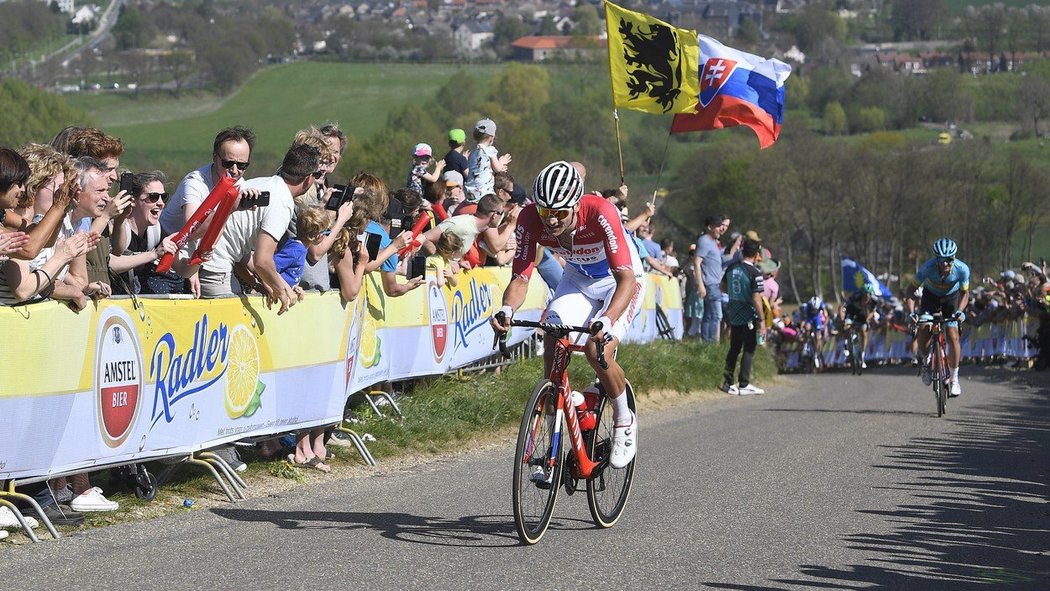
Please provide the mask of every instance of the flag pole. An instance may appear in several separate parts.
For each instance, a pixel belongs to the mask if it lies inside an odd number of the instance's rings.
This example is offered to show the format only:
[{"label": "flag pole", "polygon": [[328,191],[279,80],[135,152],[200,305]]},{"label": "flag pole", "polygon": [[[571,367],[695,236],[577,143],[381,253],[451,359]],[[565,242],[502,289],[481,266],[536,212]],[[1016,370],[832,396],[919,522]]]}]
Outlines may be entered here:
[{"label": "flag pole", "polygon": [[658,190],[659,190],[665,163],[668,151],[670,136],[671,138],[671,130],[669,129],[662,156],[657,178],[656,185],[655,185],[650,203],[655,207],[655,203]]},{"label": "flag pole", "polygon": [[613,116],[615,124],[615,132],[618,156],[619,158],[619,167],[621,186],[625,183],[624,172],[624,168],[620,130],[618,110],[614,107],[613,112]]}]

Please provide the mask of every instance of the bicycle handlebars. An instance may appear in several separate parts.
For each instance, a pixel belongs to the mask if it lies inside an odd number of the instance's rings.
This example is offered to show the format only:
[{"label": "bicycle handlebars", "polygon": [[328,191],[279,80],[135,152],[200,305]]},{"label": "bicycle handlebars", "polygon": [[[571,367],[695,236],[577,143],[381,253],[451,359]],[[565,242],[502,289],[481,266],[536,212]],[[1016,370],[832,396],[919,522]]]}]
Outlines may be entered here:
[{"label": "bicycle handlebars", "polygon": [[[565,337],[572,333],[583,333],[594,335],[602,331],[603,327],[602,322],[595,322],[590,327],[574,326],[570,325],[517,320],[511,319],[511,326],[541,329],[557,338]],[[505,357],[510,358],[506,345],[507,333],[496,331],[493,346],[494,350],[498,346],[500,351]],[[604,347],[597,347],[597,363],[604,370],[609,367],[604,355]],[[501,325],[506,319],[504,312],[497,312],[496,318]],[[609,342],[612,338],[606,334],[605,343]]]}]

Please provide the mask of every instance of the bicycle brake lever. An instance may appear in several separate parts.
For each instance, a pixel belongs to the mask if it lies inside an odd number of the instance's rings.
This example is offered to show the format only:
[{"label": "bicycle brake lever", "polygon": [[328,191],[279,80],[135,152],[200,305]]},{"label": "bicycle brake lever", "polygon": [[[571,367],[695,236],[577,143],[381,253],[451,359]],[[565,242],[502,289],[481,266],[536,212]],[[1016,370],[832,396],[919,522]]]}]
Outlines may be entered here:
[{"label": "bicycle brake lever", "polygon": [[[611,341],[611,337],[607,334],[606,334],[602,344],[600,345],[596,343],[596,360],[598,364],[603,370],[607,370],[609,366],[605,358],[604,349],[605,344]],[[591,336],[595,335],[602,331],[603,327],[603,323],[599,321],[593,323],[591,326]]]},{"label": "bicycle brake lever", "polygon": [[[507,334],[506,332],[494,331],[494,340],[492,348],[494,349],[498,346],[501,353],[505,358],[510,358],[511,356],[506,346]],[[504,323],[506,316],[504,312],[498,312],[495,316],[497,322],[501,325]]]}]

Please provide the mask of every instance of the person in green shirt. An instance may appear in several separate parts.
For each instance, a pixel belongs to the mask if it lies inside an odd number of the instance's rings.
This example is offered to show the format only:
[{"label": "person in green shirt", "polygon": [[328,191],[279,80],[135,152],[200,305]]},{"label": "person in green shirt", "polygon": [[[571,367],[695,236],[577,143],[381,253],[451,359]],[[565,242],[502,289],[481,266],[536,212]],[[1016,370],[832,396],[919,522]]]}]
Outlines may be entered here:
[{"label": "person in green shirt", "polygon": [[[721,388],[724,392],[735,395],[763,394],[764,390],[749,383],[754,352],[760,337],[764,338],[766,329],[762,313],[763,275],[756,265],[756,260],[761,248],[759,241],[748,238],[743,241],[743,259],[726,268],[722,281],[723,292],[728,294],[727,319],[730,326],[730,346],[725,363],[724,382]],[[743,354],[740,366],[738,385],[733,383],[737,360],[742,350]]]}]

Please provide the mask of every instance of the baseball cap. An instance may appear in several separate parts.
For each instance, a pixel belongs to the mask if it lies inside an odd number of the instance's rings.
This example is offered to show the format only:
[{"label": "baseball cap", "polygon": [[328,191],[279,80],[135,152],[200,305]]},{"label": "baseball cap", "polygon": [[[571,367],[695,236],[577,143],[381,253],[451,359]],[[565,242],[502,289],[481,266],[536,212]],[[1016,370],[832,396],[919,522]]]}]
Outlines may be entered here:
[{"label": "baseball cap", "polygon": [[463,178],[462,174],[455,170],[451,170],[443,173],[442,178],[445,182],[446,186],[461,186],[463,183]]},{"label": "baseball cap", "polygon": [[475,131],[488,135],[496,135],[496,124],[490,119],[486,118],[478,121],[475,126]]},{"label": "baseball cap", "polygon": [[458,143],[464,143],[466,139],[466,135],[463,129],[456,128],[449,131],[449,140]]},{"label": "baseball cap", "polygon": [[756,242],[762,242],[757,232],[753,230],[750,230],[744,233],[747,238]]},{"label": "baseball cap", "polygon": [[430,145],[425,143],[419,143],[414,146],[413,152],[414,156],[420,157],[432,155],[432,149]]},{"label": "baseball cap", "polygon": [[770,274],[778,270],[780,266],[779,260],[771,259],[763,259],[760,263],[758,269],[764,274]]}]

